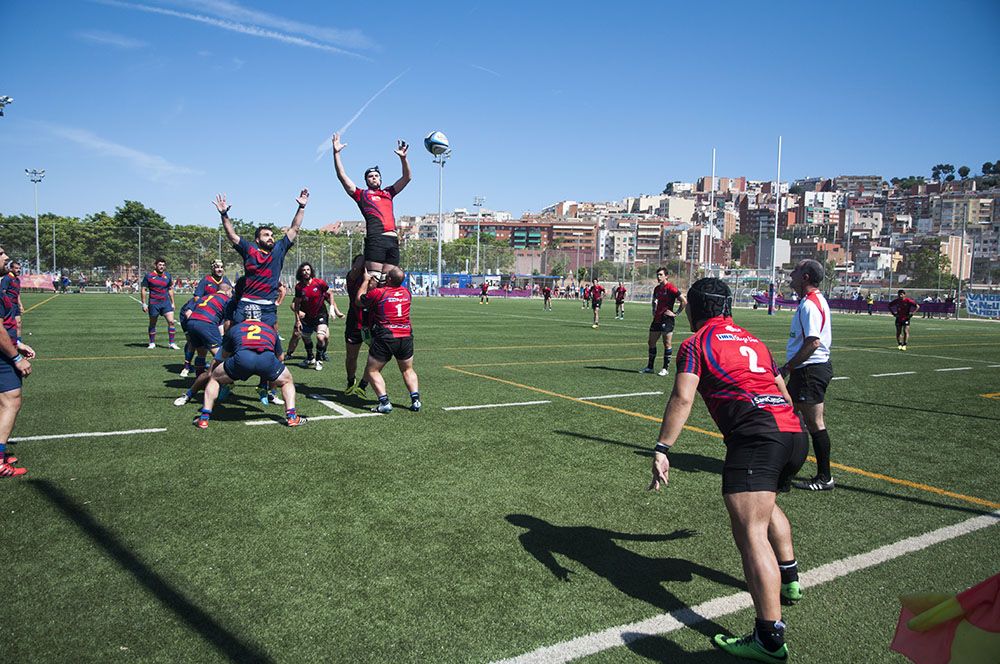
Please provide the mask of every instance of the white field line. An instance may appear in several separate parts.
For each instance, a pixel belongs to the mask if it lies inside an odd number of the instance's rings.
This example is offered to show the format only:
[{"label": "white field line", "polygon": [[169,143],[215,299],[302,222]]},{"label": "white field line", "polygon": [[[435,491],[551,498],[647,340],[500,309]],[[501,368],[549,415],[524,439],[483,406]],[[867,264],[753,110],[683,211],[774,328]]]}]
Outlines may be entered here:
[{"label": "white field line", "polygon": [[662,395],[663,391],[652,391],[648,392],[643,392],[620,394],[614,394],[584,397],[579,397],[579,399],[584,401],[631,397],[638,396]]},{"label": "white field line", "polygon": [[843,376],[836,376],[831,379],[833,380],[846,380],[850,378],[851,377]]},{"label": "white field line", "polygon": [[891,376],[910,375],[915,374],[918,372],[910,371],[906,371],[904,372],[897,372],[876,374],[872,374],[871,377],[884,377]]},{"label": "white field line", "polygon": [[158,433],[167,431],[167,428],[152,428],[148,429],[142,429],[104,432],[90,432],[46,435],[19,437],[10,438],[8,442],[15,442],[72,438],[101,437],[127,435],[147,433]]},{"label": "white field line", "polygon": [[142,304],[141,300],[129,295],[128,297],[138,303]]},{"label": "white field line", "polygon": [[[947,356],[933,355],[906,351],[908,357],[930,358],[961,362],[966,362],[971,361],[989,365],[989,361],[966,358],[958,358]],[[886,354],[898,355],[899,351],[886,350],[846,346],[845,349],[857,351]]]},{"label": "white field line", "polygon": [[957,371],[971,370],[973,367],[956,367],[952,368],[943,368],[935,369],[936,372],[940,372]]},{"label": "white field line", "polygon": [[[380,413],[368,412],[370,413],[353,413],[350,415],[328,415],[305,417],[310,422],[329,420],[344,420],[353,419],[376,416],[380,415]],[[256,426],[280,424],[275,420],[267,419],[265,420],[252,420],[244,422],[248,426]]]},{"label": "white field line", "polygon": [[549,400],[540,400],[536,401],[519,402],[505,403],[473,405],[462,406],[444,407],[443,410],[447,411],[466,410],[483,409],[509,407],[529,406],[531,405],[548,404],[552,402]]},{"label": "white field line", "polygon": [[989,368],[1000,368],[1000,364],[992,364],[994,365],[989,365]]},{"label": "white field line", "polygon": [[[746,591],[710,600],[694,607],[688,607],[642,621],[615,627],[535,650],[513,658],[501,660],[499,664],[551,664],[568,661],[620,646],[657,634],[666,634],[708,620],[714,620],[752,606],[752,599]],[[952,539],[989,527],[1000,522],[1000,510],[887,545],[868,552],[848,557],[823,565],[800,575],[800,583],[806,588],[821,585],[857,571],[863,570]]]},{"label": "white field line", "polygon": [[315,400],[327,407],[339,413],[340,415],[349,417],[355,415],[355,413],[345,407],[316,395],[309,394],[308,398]]}]

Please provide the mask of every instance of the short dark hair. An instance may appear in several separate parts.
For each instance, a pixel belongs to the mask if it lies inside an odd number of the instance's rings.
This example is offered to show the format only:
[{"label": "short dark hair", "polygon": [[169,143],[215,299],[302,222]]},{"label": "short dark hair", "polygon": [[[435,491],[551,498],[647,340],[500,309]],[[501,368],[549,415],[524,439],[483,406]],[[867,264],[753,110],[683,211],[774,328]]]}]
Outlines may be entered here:
[{"label": "short dark hair", "polygon": [[803,275],[807,277],[811,285],[817,286],[821,283],[825,276],[825,269],[821,263],[813,259],[805,259],[800,263]]},{"label": "short dark hair", "polygon": [[307,262],[302,262],[298,267],[296,271],[296,279],[300,281],[303,279],[303,270],[307,265],[310,269],[310,274],[315,277],[315,271],[311,263]]},{"label": "short dark hair", "polygon": [[660,267],[655,271],[658,273],[662,271],[665,275],[669,275],[669,270],[665,267]]},{"label": "short dark hair", "polygon": [[166,263],[166,262],[165,258],[161,257],[159,257],[155,260],[154,264],[159,263]]},{"label": "short dark hair", "polygon": [[264,224],[259,226],[255,229],[255,233],[254,238],[259,239],[261,232],[265,230],[270,230],[273,234],[274,228],[268,224]]},{"label": "short dark hair", "polygon": [[695,282],[689,289],[687,294],[688,306],[691,312],[692,321],[706,320],[717,316],[731,316],[733,298],[732,293],[728,285],[719,278],[704,278]]},{"label": "short dark hair", "polygon": [[405,274],[401,268],[397,266],[394,266],[387,272],[386,277],[387,283],[392,286],[397,286],[401,285],[405,277]]},{"label": "short dark hair", "polygon": [[905,295],[906,291],[902,289],[900,289],[897,294],[898,296],[902,296]]}]

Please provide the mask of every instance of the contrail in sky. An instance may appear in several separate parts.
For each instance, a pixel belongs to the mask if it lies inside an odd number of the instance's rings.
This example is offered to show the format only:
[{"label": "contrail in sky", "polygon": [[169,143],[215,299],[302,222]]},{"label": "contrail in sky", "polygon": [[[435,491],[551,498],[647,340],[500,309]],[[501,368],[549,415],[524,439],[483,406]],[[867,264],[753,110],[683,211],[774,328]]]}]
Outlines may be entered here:
[{"label": "contrail in sky", "polygon": [[[365,110],[373,101],[390,87],[400,78],[408,72],[412,68],[408,68],[402,72],[390,81],[365,102],[357,112],[348,121],[344,126],[339,129],[337,133],[343,135],[346,131],[362,114]],[[318,147],[316,161],[322,158],[326,152],[332,148],[331,143],[332,136],[326,139]]]}]

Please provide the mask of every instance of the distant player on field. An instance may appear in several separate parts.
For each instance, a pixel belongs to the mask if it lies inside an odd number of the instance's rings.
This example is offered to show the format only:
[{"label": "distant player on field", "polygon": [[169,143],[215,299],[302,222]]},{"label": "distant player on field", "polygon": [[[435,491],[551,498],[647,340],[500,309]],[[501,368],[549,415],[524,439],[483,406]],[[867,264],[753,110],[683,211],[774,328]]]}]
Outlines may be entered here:
[{"label": "distant player on field", "polygon": [[211,371],[205,388],[204,403],[194,424],[203,430],[207,428],[221,386],[230,384],[238,380],[246,380],[253,376],[257,376],[280,387],[286,408],[286,424],[291,427],[303,425],[306,420],[297,414],[295,406],[296,392],[291,374],[277,356],[279,344],[276,330],[261,320],[258,305],[251,304],[242,308],[245,319],[231,327],[222,342],[220,360]]},{"label": "distant player on field", "polygon": [[180,350],[175,341],[174,298],[173,281],[171,275],[166,270],[166,262],[162,257],[155,261],[154,271],[146,274],[142,280],[140,290],[140,298],[143,311],[149,314],[149,340],[148,349],[156,348],[155,340],[157,320],[161,315],[167,321],[169,348],[175,350]]},{"label": "distant player on field", "polygon": [[582,287],[582,301],[581,308],[588,308],[590,301],[590,288],[589,284]]},{"label": "distant player on field", "polygon": [[402,175],[395,183],[383,190],[381,174],[377,165],[368,169],[364,173],[366,189],[359,189],[347,175],[341,160],[341,151],[347,146],[340,141],[339,134],[334,134],[332,141],[336,174],[345,191],[358,205],[366,223],[365,255],[366,269],[371,273],[384,275],[394,266],[400,266],[399,241],[394,216],[394,199],[407,185],[411,180],[410,168],[407,159],[408,145],[400,139],[394,152],[400,158]]},{"label": "distant player on field", "polygon": [[542,288],[543,302],[543,310],[548,311],[552,311],[551,299],[552,301],[552,288],[547,285]]},{"label": "distant player on field", "polygon": [[616,312],[616,320],[624,320],[624,310],[625,298],[627,291],[622,282],[620,281],[618,285],[613,289],[613,294],[615,298]]},{"label": "distant player on field", "polygon": [[742,639],[715,634],[713,644],[732,655],[765,662],[784,662],[788,660],[781,609],[782,599],[791,603],[801,598],[790,523],[776,501],[777,492],[788,492],[791,477],[803,466],[808,450],[808,440],[792,407],[790,395],[766,345],[749,332],[734,324],[731,317],[732,295],[727,285],[719,279],[708,278],[697,281],[688,291],[687,317],[693,334],[681,344],[677,359],[677,377],[664,414],[653,456],[651,491],[669,484],[670,452],[689,416],[696,393],[700,393],[712,417],[724,437],[726,453],[722,474],[722,492],[756,614],[754,630]]},{"label": "distant player on field", "polygon": [[[295,329],[293,335],[293,344],[297,336],[303,340],[307,356],[302,365],[304,367],[312,367],[319,371],[323,369],[323,364],[327,359],[326,351],[329,339],[329,315],[327,303],[331,306],[334,314],[337,318],[343,318],[344,314],[339,311],[334,300],[332,292],[325,281],[315,276],[312,265],[305,261],[297,268],[296,277],[295,294],[293,300],[292,309],[295,314]],[[316,333],[316,357],[313,357],[312,333]]]},{"label": "distant player on field", "polygon": [[372,317],[372,341],[367,361],[366,378],[373,387],[379,402],[373,410],[380,413],[389,413],[393,408],[389,400],[381,370],[390,359],[395,358],[411,398],[410,410],[419,412],[421,405],[417,375],[413,368],[413,337],[410,316],[411,293],[401,286],[405,276],[401,268],[395,267],[388,272],[385,286],[377,287],[377,280],[373,278],[360,287],[356,300],[360,307],[370,308]]},{"label": "distant player on field", "polygon": [[[653,289],[652,300],[652,321],[649,329],[648,342],[648,364],[639,373],[653,373],[657,350],[657,341],[662,338],[664,353],[662,369],[658,372],[660,376],[668,376],[672,350],[672,338],[676,316],[685,310],[686,298],[668,279],[668,270],[662,267],[656,271],[657,286]],[[675,312],[673,308],[676,302],[680,303],[679,309]]]},{"label": "distant player on field", "polygon": [[488,296],[489,284],[484,281],[480,286],[481,292],[479,304],[489,304],[489,294]]},{"label": "distant player on field", "polygon": [[600,317],[600,309],[602,305],[604,293],[607,291],[599,282],[598,278],[595,278],[590,289],[591,304],[593,311],[593,322],[592,326],[595,330],[599,327]]},{"label": "distant player on field", "polygon": [[888,304],[888,310],[895,316],[896,338],[898,346],[898,350],[906,351],[910,332],[910,321],[913,314],[920,310],[920,305],[912,299],[906,296],[905,290],[899,289],[897,297]]}]

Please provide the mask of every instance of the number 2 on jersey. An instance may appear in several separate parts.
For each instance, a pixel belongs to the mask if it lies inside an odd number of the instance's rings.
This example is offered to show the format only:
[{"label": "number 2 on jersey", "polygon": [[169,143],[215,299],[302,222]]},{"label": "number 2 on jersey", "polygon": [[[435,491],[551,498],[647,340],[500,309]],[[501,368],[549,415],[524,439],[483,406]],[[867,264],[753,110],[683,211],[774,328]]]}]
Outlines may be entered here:
[{"label": "number 2 on jersey", "polygon": [[257,325],[250,325],[247,329],[246,335],[246,339],[251,340],[260,340],[261,327]]},{"label": "number 2 on jersey", "polygon": [[743,356],[748,358],[750,372],[755,373],[766,373],[767,370],[758,365],[758,354],[751,348],[745,345],[740,347],[740,354]]}]

